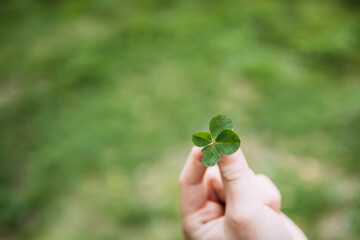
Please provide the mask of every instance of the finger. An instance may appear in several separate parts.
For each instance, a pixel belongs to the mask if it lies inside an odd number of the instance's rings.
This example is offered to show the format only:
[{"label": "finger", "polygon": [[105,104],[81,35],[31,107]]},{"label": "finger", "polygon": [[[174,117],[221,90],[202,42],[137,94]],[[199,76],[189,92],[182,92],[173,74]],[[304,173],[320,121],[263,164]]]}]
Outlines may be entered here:
[{"label": "finger", "polygon": [[208,199],[212,201],[218,202],[222,204],[225,203],[225,192],[219,169],[217,165],[214,165],[216,166],[207,169],[204,178],[204,182],[208,190]]},{"label": "finger", "polygon": [[226,194],[227,206],[234,207],[242,206],[246,204],[240,204],[243,202],[252,203],[251,198],[253,198],[252,181],[253,176],[252,173],[249,169],[245,158],[240,148],[237,152],[231,155],[222,155],[220,160],[218,164],[220,171]]},{"label": "finger", "polygon": [[207,195],[206,189],[202,183],[202,182],[206,168],[201,162],[201,158],[203,157],[203,153],[201,153],[201,148],[194,147],[190,153],[188,158],[182,171],[180,175],[180,200],[182,215],[185,216],[199,209],[205,204]]},{"label": "finger", "polygon": [[201,159],[204,155],[201,151],[202,148],[197,147],[193,147],[193,148],[190,153],[183,169],[180,175],[180,183],[183,185],[194,185],[198,184],[202,181],[206,168],[201,162]]},{"label": "finger", "polygon": [[290,219],[284,214],[282,212],[281,215],[280,215],[283,221],[289,230],[291,234],[293,239],[303,240],[307,240],[307,238],[300,228]]},{"label": "finger", "polygon": [[[207,201],[201,209],[193,214],[189,216],[185,219],[183,217],[182,225],[184,234],[186,237],[186,239],[214,239],[212,238],[205,237],[209,232],[209,230],[212,229],[214,229],[214,224],[216,224],[215,219],[220,219],[224,214],[224,208],[218,203],[211,201]],[[211,227],[209,229],[205,229],[207,228]],[[208,225],[207,227],[204,225]],[[198,230],[203,229],[200,231]]]},{"label": "finger", "polygon": [[266,176],[262,174],[257,174],[255,178],[256,183],[256,187],[258,195],[261,200],[262,203],[268,206],[272,209],[277,212],[280,212],[281,202],[281,196],[279,191],[272,181]]}]

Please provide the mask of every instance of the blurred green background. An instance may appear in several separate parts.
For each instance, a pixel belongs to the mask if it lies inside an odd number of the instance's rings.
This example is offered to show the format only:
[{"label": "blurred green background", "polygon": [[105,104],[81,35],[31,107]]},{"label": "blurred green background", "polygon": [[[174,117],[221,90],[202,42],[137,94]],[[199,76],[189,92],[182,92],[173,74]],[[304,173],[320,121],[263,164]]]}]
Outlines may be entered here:
[{"label": "blurred green background", "polygon": [[270,176],[282,193],[283,209],[304,231],[310,239],[357,239],[360,233],[360,80],[360,5],[358,1],[313,0],[293,1],[135,0],[127,1],[105,0],[76,0],[58,1],[2,0],[0,10],[0,239],[81,239],[181,239],[177,178],[192,145],[190,138],[193,132],[206,129],[209,119],[220,112],[231,117],[242,140],[242,148],[252,169]]}]

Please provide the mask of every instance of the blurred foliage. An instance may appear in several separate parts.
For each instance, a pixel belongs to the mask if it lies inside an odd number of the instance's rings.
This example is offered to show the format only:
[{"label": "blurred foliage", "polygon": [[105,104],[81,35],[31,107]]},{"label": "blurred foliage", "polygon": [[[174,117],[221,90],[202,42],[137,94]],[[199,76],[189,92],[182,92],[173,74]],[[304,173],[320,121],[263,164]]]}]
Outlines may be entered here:
[{"label": "blurred foliage", "polygon": [[360,54],[360,18],[358,1],[296,1],[235,1],[141,0],[123,1],[107,0],[99,1],[71,0],[57,1],[3,0],[0,11],[0,239],[181,239],[178,204],[177,177],[191,145],[190,135],[201,127],[207,130],[206,121],[217,113],[226,114],[234,120],[235,129],[242,139],[242,147],[254,169],[270,175],[282,193],[284,211],[295,220],[311,239],[356,239],[359,233],[359,192],[358,188],[360,163],[360,87],[359,76]]}]

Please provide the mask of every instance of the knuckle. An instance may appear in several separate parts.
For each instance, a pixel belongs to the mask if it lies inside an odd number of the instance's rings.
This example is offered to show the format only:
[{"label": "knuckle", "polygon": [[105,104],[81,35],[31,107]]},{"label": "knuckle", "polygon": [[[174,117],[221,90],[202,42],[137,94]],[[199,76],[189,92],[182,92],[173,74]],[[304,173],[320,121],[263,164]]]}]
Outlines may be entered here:
[{"label": "knuckle", "polygon": [[245,208],[243,207],[235,211],[233,211],[229,214],[229,218],[231,222],[237,226],[245,227],[252,222],[255,218],[257,213],[257,209],[255,207],[251,207]]},{"label": "knuckle", "polygon": [[281,208],[281,203],[278,201],[272,201],[271,203],[270,201],[269,207],[274,210],[274,211],[279,212]]},{"label": "knuckle", "polygon": [[229,164],[225,166],[222,167],[222,176],[225,181],[229,182],[233,182],[238,180],[242,178],[247,175],[248,175],[249,171],[249,169],[244,161],[239,163],[235,164]]},{"label": "knuckle", "polygon": [[281,208],[281,196],[279,192],[277,192],[277,195],[276,193],[271,201],[270,201],[269,205],[274,211],[279,212]]},{"label": "knuckle", "polygon": [[277,190],[275,194],[275,199],[274,200],[279,203],[281,203],[281,197],[282,199],[281,194],[278,190]]},{"label": "knuckle", "polygon": [[257,176],[256,176],[259,182],[263,184],[268,190],[266,205],[267,205],[273,209],[274,210],[278,212],[280,211],[281,203],[281,196],[280,192],[273,182],[267,176],[263,174],[257,174]]},{"label": "knuckle", "polygon": [[238,172],[231,172],[224,174],[223,177],[226,182],[234,182],[241,178],[241,174]]},{"label": "knuckle", "polygon": [[276,186],[268,176],[261,174],[259,174],[259,177],[263,179],[266,183],[267,182],[272,189],[273,202],[274,201],[280,202],[281,200],[281,196],[280,192]]},{"label": "knuckle", "polygon": [[182,229],[184,233],[187,233],[189,228],[189,224],[185,221],[183,221],[182,224]]},{"label": "knuckle", "polygon": [[196,230],[194,226],[194,224],[192,224],[192,222],[188,220],[184,220],[182,223],[182,229],[185,235],[188,235]]},{"label": "knuckle", "polygon": [[184,235],[185,236],[189,236],[191,232],[188,227],[188,224],[185,222],[183,222],[182,225],[182,231]]},{"label": "knuckle", "polygon": [[183,171],[180,173],[179,180],[178,179],[180,187],[184,185],[185,185],[186,181],[185,175]]},{"label": "knuckle", "polygon": [[260,173],[261,174],[256,174],[256,176],[260,181],[267,182],[271,182],[272,184],[272,182],[269,177],[265,175]]},{"label": "knuckle", "polygon": [[245,171],[228,171],[223,174],[223,179],[227,182],[235,182],[242,178],[246,175],[247,172]]}]

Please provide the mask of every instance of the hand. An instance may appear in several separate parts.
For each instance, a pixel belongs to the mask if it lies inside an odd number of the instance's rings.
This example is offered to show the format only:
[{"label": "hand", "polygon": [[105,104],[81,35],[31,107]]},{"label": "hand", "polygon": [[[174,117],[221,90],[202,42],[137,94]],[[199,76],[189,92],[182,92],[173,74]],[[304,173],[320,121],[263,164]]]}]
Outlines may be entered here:
[{"label": "hand", "polygon": [[248,166],[244,156],[240,149],[232,155],[226,156],[222,155],[218,166],[207,168],[201,164],[201,159],[203,155],[200,148],[194,147],[189,156],[180,176],[180,186],[182,222],[184,235],[187,240],[203,240],[207,239],[216,240],[264,240],[279,240],[286,239],[305,240],[307,239],[300,229],[288,218],[280,212],[280,207],[281,199],[279,191],[269,178],[264,175],[254,173]]}]

